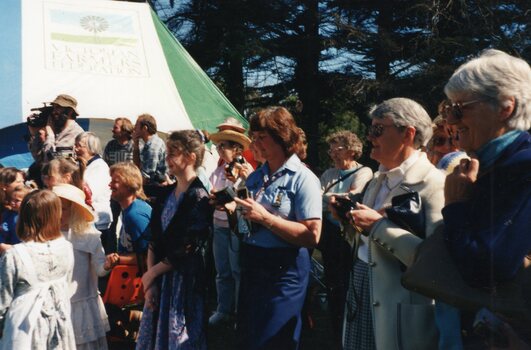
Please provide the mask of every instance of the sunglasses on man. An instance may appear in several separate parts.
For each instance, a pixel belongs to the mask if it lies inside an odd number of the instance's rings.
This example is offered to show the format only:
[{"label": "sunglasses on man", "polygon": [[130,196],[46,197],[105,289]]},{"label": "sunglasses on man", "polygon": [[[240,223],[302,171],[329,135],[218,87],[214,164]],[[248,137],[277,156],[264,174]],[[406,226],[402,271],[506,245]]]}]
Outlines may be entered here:
[{"label": "sunglasses on man", "polygon": [[382,136],[383,133],[386,127],[394,127],[400,129],[406,128],[403,126],[399,126],[392,124],[393,125],[374,124],[370,125],[367,131],[367,136],[374,138],[378,138],[378,137]]}]

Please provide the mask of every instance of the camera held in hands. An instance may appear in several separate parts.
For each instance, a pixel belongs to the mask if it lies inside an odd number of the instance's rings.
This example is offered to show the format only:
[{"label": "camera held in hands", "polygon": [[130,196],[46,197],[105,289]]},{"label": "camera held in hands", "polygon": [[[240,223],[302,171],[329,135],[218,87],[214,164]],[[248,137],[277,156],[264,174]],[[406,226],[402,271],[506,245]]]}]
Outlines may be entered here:
[{"label": "camera held in hands", "polygon": [[348,197],[346,196],[335,196],[335,202],[333,205],[336,211],[338,216],[342,219],[346,220],[346,217],[347,213],[356,208],[356,206],[355,202]]},{"label": "camera held in hands", "polygon": [[31,127],[42,128],[46,126],[49,117],[52,113],[54,107],[52,105],[44,103],[44,107],[31,108],[30,110],[34,112],[27,118],[27,125]]},{"label": "camera held in hands", "polygon": [[237,197],[241,199],[245,199],[248,198],[248,191],[246,187],[242,187],[237,189],[231,186],[228,186],[218,191],[213,193],[215,200],[215,205],[220,206],[218,205],[223,205],[232,201]]},{"label": "camera held in hands", "polygon": [[236,163],[243,164],[245,163],[245,159],[240,155],[238,155],[226,166],[225,171],[227,176],[229,176],[238,177],[238,173],[235,174],[234,171],[235,170],[234,168]]}]

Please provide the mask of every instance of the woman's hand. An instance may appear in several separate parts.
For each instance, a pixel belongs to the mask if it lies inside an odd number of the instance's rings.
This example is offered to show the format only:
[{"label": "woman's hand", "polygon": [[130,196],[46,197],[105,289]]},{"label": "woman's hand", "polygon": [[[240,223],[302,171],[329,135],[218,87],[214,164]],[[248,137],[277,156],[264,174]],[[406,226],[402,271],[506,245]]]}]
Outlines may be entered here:
[{"label": "woman's hand", "polygon": [[272,214],[267,211],[262,205],[255,201],[251,197],[243,200],[239,198],[235,198],[235,202],[242,208],[241,212],[244,218],[260,224],[265,224]]},{"label": "woman's hand", "polygon": [[366,232],[370,232],[375,222],[379,221],[383,216],[377,211],[363,204],[356,203],[356,209],[350,211],[351,220],[353,224],[361,228]]},{"label": "woman's hand", "polygon": [[153,285],[146,291],[145,292],[145,305],[149,310],[154,311],[158,308],[160,295],[159,287],[155,285]]},{"label": "woman's hand", "polygon": [[462,202],[467,200],[470,198],[473,185],[476,182],[479,169],[479,161],[476,159],[462,159],[459,165],[455,167],[453,173],[448,175],[446,178],[444,189],[445,201],[445,205],[457,202]]},{"label": "woman's hand", "polygon": [[153,276],[152,272],[151,274],[151,269],[149,269],[143,274],[142,278],[142,282],[144,291],[146,294],[147,292],[151,287],[155,286],[156,276]]},{"label": "woman's hand", "polygon": [[108,271],[110,270],[119,263],[120,259],[120,256],[116,253],[111,253],[106,256],[105,262],[103,266],[104,270]]},{"label": "woman's hand", "polygon": [[340,218],[337,212],[336,207],[336,197],[335,195],[331,195],[330,197],[329,195],[328,207],[327,207],[330,212],[335,219],[338,220],[345,220],[345,218]]}]

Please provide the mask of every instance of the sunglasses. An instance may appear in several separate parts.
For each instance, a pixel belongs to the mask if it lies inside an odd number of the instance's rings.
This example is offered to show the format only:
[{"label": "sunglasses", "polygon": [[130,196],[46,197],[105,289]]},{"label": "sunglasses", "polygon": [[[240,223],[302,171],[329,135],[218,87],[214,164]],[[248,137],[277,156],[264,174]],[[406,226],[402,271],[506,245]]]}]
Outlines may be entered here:
[{"label": "sunglasses", "polygon": [[440,136],[438,137],[434,137],[433,140],[433,146],[441,147],[448,143],[451,144],[453,139],[451,138],[453,137],[446,137]]},{"label": "sunglasses", "polygon": [[456,102],[451,104],[447,104],[444,108],[443,118],[447,119],[451,117],[458,120],[462,119],[463,115],[463,111],[464,107],[483,101],[478,99],[479,100],[474,100],[463,102]]},{"label": "sunglasses", "polygon": [[219,142],[216,146],[217,146],[217,149],[221,151],[221,150],[226,149],[230,149],[232,146],[228,143],[223,142]]},{"label": "sunglasses", "polygon": [[377,138],[381,136],[382,136],[383,132],[384,132],[385,128],[390,127],[403,128],[402,126],[390,125],[376,124],[372,124],[374,125],[370,125],[367,131],[367,135],[370,137]]}]

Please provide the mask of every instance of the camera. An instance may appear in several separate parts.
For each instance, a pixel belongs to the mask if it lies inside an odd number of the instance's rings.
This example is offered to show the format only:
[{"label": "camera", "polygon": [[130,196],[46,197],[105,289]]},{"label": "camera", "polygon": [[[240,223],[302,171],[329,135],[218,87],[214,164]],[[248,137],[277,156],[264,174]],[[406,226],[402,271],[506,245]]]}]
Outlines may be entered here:
[{"label": "camera", "polygon": [[49,117],[52,113],[53,109],[53,106],[45,103],[43,107],[32,108],[29,110],[34,111],[31,115],[27,117],[27,125],[31,127],[42,128],[46,126]]},{"label": "camera", "polygon": [[243,164],[245,163],[245,159],[240,155],[238,155],[226,166],[225,171],[227,175],[228,176],[232,176],[237,177],[238,174],[234,174],[234,168],[236,163]]},{"label": "camera", "polygon": [[237,189],[229,186],[222,189],[212,194],[215,196],[215,205],[223,205],[232,201],[237,197],[241,199],[245,199],[249,197],[248,191],[246,187],[244,187]]},{"label": "camera", "polygon": [[349,197],[345,196],[336,196],[335,198],[335,202],[333,205],[336,211],[338,216],[342,219],[346,219],[346,214],[352,210],[356,208],[356,206],[355,202],[350,199]]}]

